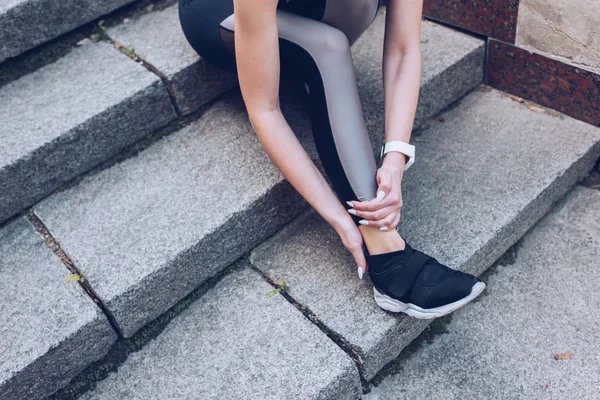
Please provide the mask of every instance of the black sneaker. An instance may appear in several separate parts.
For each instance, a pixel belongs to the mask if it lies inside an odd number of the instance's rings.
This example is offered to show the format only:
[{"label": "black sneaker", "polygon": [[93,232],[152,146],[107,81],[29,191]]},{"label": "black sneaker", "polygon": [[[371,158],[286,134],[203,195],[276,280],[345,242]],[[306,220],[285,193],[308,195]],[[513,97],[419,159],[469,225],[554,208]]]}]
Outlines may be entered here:
[{"label": "black sneaker", "polygon": [[441,264],[434,258],[414,249],[406,242],[406,249],[382,254],[370,255],[365,249],[365,255],[368,265],[368,270],[373,286],[375,302],[383,309],[392,312],[402,312],[419,319],[432,319],[446,315],[468,303],[479,295],[487,285],[475,276],[455,270]]}]

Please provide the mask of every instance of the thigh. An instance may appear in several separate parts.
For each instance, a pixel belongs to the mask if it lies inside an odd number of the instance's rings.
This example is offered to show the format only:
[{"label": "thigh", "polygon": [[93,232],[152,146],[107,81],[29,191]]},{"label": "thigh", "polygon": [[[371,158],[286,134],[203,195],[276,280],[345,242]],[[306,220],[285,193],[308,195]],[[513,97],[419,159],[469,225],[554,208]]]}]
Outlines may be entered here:
[{"label": "thigh", "polygon": [[334,27],[343,32],[347,36],[350,46],[362,35],[374,20],[379,8],[380,0],[318,0],[319,4],[315,5],[311,17]]},{"label": "thigh", "polygon": [[183,32],[187,40],[195,51],[206,61],[221,68],[232,72],[236,72],[236,66],[234,54],[226,44],[223,39],[224,32],[220,25],[220,23],[233,13],[233,0],[179,0],[178,8],[180,24]]}]

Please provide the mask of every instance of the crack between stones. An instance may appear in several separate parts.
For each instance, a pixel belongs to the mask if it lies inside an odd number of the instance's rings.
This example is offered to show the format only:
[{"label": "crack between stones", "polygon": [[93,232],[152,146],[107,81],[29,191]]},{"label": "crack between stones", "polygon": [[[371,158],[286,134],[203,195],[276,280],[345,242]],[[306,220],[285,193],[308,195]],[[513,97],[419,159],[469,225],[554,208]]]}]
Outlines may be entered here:
[{"label": "crack between stones", "polygon": [[113,39],[103,30],[102,30],[100,34],[103,40],[109,43],[118,51],[132,59],[132,60],[141,64],[146,69],[160,78],[166,89],[172,105],[179,119],[183,114],[177,104],[173,88],[169,81],[168,77],[157,68],[135,52],[135,51],[132,47],[128,47]]},{"label": "crack between stones", "polygon": [[99,295],[95,291],[85,276],[80,269],[76,267],[72,260],[69,258],[56,239],[52,235],[41,219],[34,213],[33,209],[29,209],[25,216],[34,226],[37,230],[44,238],[46,246],[51,249],[71,273],[80,276],[78,283],[89,297],[92,299],[105,315],[109,323],[118,335],[121,336],[119,327],[113,315],[104,303]]},{"label": "crack between stones", "polygon": [[349,356],[353,360],[357,367],[361,383],[363,394],[369,393],[369,381],[365,379],[363,368],[363,355],[357,350],[344,338],[338,333],[331,329],[313,313],[310,309],[294,299],[285,289],[285,286],[278,284],[261,271],[253,264],[249,261],[250,267],[263,277],[270,285],[279,290],[279,294],[284,298],[298,310],[311,322],[315,325],[331,340]]}]

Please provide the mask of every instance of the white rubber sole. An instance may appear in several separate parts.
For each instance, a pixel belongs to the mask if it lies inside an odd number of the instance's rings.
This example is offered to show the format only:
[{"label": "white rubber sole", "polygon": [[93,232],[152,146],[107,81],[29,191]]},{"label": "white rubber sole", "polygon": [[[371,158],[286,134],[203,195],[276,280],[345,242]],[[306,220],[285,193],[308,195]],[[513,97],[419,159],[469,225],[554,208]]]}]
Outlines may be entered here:
[{"label": "white rubber sole", "polygon": [[456,310],[465,305],[477,297],[486,287],[485,283],[481,282],[477,282],[472,288],[471,293],[467,296],[450,304],[430,309],[425,309],[410,303],[404,303],[399,301],[379,292],[375,287],[373,287],[375,302],[383,309],[392,312],[403,312],[417,319],[434,319],[448,314]]}]

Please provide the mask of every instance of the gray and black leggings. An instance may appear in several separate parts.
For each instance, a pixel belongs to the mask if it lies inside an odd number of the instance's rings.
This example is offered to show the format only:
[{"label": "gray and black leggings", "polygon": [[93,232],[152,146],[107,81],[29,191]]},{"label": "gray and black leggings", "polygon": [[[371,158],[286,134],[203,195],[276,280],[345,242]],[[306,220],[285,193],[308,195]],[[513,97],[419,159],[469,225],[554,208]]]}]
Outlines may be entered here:
[{"label": "gray and black leggings", "polygon": [[[279,37],[281,74],[283,79],[300,80],[308,85],[310,100],[312,131],[318,154],[335,192],[345,207],[347,200],[370,200],[376,196],[376,164],[363,115],[351,56],[350,47],[369,26],[376,16],[379,6],[379,0],[279,0],[277,12],[277,21]],[[179,0],[179,15],[182,29],[189,43],[204,60],[226,70],[237,73],[234,47],[233,0]],[[352,216],[357,225],[360,218]]]}]

